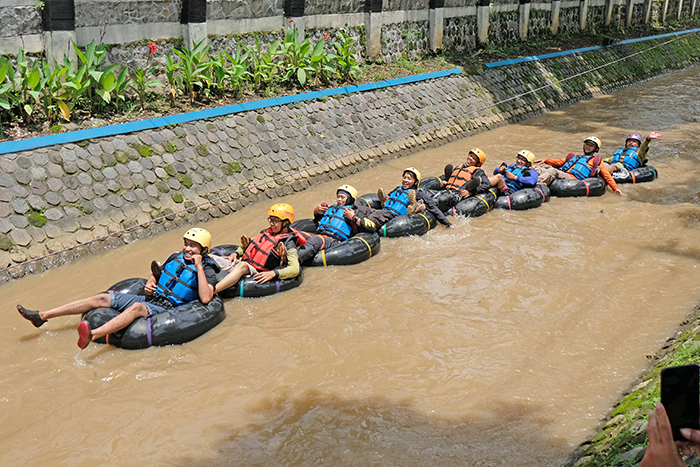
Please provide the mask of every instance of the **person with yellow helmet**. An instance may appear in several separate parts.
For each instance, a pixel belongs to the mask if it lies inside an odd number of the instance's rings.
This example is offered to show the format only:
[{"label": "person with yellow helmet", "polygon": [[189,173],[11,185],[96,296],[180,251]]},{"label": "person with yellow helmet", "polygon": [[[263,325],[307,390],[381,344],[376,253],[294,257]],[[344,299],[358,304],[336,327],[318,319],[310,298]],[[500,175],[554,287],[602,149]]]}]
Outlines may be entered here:
[{"label": "person with yellow helmet", "polygon": [[595,136],[589,136],[583,140],[583,155],[577,155],[574,153],[569,153],[565,159],[540,159],[535,161],[536,164],[544,163],[552,167],[534,167],[539,175],[538,179],[538,183],[549,185],[554,179],[568,179],[573,178],[581,180],[590,177],[594,177],[600,174],[615,193],[622,196],[622,192],[606,167],[605,164],[601,164],[602,158],[598,152],[600,151],[601,143],[600,139]]},{"label": "person with yellow helmet", "polygon": [[268,211],[268,221],[270,226],[251,239],[245,235],[241,237],[241,245],[236,252],[227,257],[233,266],[230,272],[217,283],[216,291],[220,292],[238,283],[241,278],[248,275],[253,275],[256,283],[261,284],[274,279],[289,279],[297,276],[300,272],[300,263],[298,255],[298,247],[306,243],[307,236],[291,227],[295,215],[293,207],[285,203],[279,203],[272,206]]},{"label": "person with yellow helmet", "polygon": [[48,320],[60,316],[82,314],[96,308],[104,307],[118,310],[120,314],[101,326],[91,330],[87,321],[82,321],[78,326],[78,346],[83,350],[90,342],[127,327],[137,318],[151,316],[196,300],[206,304],[212,300],[217,282],[215,262],[207,255],[211,247],[211,234],[203,228],[191,228],[183,236],[184,243],[182,251],[171,254],[162,265],[152,264],[151,269],[155,274],[151,274],[144,288],[145,295],[135,295],[110,291],[88,298],[71,302],[44,312],[26,309],[21,305],[17,305],[17,309],[22,317],[32,322],[35,327],[40,327]]},{"label": "person with yellow helmet", "polygon": [[414,167],[407,167],[402,174],[402,181],[400,186],[398,186],[387,195],[381,187],[377,192],[382,208],[377,210],[367,206],[358,206],[358,210],[364,213],[369,219],[373,221],[378,228],[385,224],[392,219],[400,215],[411,214],[424,210],[432,213],[442,225],[450,227],[451,223],[437,207],[430,194],[422,190],[417,190],[421,180],[421,173]]},{"label": "person with yellow helmet", "polygon": [[441,190],[433,193],[434,198],[440,210],[445,211],[454,206],[460,201],[476,194],[486,193],[491,187],[491,183],[487,175],[482,168],[482,166],[486,159],[486,155],[482,149],[474,148],[469,151],[466,163],[455,166],[448,164],[445,168],[445,179],[441,181]]},{"label": "person with yellow helmet", "polygon": [[530,150],[520,150],[517,155],[515,164],[507,165],[505,162],[499,167],[494,170],[494,176],[490,177],[491,185],[497,187],[499,196],[508,196],[521,189],[534,187],[537,183],[538,179],[538,173],[534,170],[530,169],[535,160],[535,156]]},{"label": "person with yellow helmet", "polygon": [[606,163],[606,168],[612,173],[617,171],[624,172],[633,170],[645,165],[649,146],[652,139],[659,139],[664,136],[659,132],[653,130],[642,142],[642,137],[638,134],[631,134],[627,136],[624,147],[619,149],[610,157],[602,160]]},{"label": "person with yellow helmet", "polygon": [[307,239],[306,244],[299,249],[299,258],[302,263],[314,257],[318,251],[334,246],[348,239],[360,231],[373,233],[378,229],[373,221],[367,218],[363,212],[357,209],[355,205],[358,195],[357,190],[352,186],[345,184],[336,189],[336,203],[329,207],[325,202],[316,206],[314,210],[314,222],[316,226],[316,235]]}]

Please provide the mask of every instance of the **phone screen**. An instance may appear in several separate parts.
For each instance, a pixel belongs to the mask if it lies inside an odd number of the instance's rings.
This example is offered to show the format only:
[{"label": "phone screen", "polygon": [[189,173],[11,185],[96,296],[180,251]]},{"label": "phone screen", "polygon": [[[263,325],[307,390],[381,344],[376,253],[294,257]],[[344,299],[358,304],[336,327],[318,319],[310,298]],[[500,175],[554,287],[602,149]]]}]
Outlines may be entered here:
[{"label": "phone screen", "polygon": [[680,434],[680,428],[687,428],[700,429],[700,367],[696,365],[687,365],[683,366],[664,368],[661,373],[661,401],[668,415],[672,428],[674,440],[687,440]]}]

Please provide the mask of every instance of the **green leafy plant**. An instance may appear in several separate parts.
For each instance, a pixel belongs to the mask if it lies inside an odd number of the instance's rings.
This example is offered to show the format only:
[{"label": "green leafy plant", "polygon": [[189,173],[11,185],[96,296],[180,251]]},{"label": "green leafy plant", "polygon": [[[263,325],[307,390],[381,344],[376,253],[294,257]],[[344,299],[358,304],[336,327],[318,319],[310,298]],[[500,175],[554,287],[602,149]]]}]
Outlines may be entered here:
[{"label": "green leafy plant", "polygon": [[188,98],[191,104],[193,103],[198,90],[206,90],[211,80],[210,71],[211,67],[211,63],[206,60],[209,46],[204,39],[198,43],[193,44],[192,50],[184,46],[181,50],[170,48],[174,53],[180,57],[182,66],[181,71],[182,84],[184,93]]},{"label": "green leafy plant", "polygon": [[230,64],[229,68],[226,68],[225,79],[234,93],[238,92],[242,85],[250,76],[248,69],[250,65],[250,53],[248,50],[244,50],[239,41],[236,47],[235,53],[233,56],[224,51]]},{"label": "green leafy plant", "polygon": [[144,71],[142,68],[131,70],[131,84],[130,89],[135,92],[139,99],[140,107],[144,111],[146,94],[149,88],[156,87],[165,87],[161,82],[156,79],[149,79],[149,77],[153,76],[157,70],[157,67],[153,66]]},{"label": "green leafy plant", "polygon": [[353,49],[353,47],[357,40],[357,38],[351,37],[342,30],[337,31],[341,37],[340,41],[334,42],[332,45],[336,52],[336,56],[337,70],[340,76],[344,80],[348,80],[353,81],[361,69],[357,63],[357,57]]},{"label": "green leafy plant", "polygon": [[282,43],[278,40],[270,44],[266,52],[261,48],[257,34],[254,34],[255,46],[255,50],[250,50],[252,61],[251,60],[252,79],[255,85],[259,88],[264,85],[269,86],[277,83],[280,78],[279,73],[284,65],[278,60],[279,50]]},{"label": "green leafy plant", "polygon": [[175,103],[176,96],[178,91],[182,85],[182,79],[179,73],[182,68],[182,62],[175,62],[169,54],[166,58],[165,72],[168,83],[170,88],[168,93],[171,99],[171,103]]}]

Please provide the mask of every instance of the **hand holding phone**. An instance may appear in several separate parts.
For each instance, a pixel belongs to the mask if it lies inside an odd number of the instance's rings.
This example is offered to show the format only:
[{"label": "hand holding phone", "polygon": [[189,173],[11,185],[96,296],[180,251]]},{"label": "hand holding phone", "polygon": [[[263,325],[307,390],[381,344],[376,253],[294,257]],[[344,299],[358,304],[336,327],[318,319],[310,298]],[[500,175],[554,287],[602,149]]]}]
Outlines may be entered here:
[{"label": "hand holding phone", "polygon": [[680,428],[700,429],[700,367],[695,364],[682,366],[664,368],[661,373],[661,400],[670,421],[674,440],[679,441],[688,441],[680,432]]}]

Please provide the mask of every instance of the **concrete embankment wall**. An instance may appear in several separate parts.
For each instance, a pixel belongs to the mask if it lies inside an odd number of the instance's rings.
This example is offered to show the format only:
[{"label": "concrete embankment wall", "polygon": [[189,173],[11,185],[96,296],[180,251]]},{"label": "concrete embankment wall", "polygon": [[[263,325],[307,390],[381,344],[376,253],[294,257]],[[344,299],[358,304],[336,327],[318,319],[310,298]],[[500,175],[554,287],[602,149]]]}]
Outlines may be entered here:
[{"label": "concrete embankment wall", "polygon": [[0,155],[0,282],[45,270],[106,247],[116,247],[137,238],[188,223],[201,223],[213,217],[224,216],[258,200],[280,198],[324,181],[332,180],[397,157],[529,117],[674,70],[696,64],[700,59],[700,40],[695,33],[679,37],[658,39],[543,60],[482,70],[477,74],[452,76],[377,90],[266,108],[168,127]]}]

